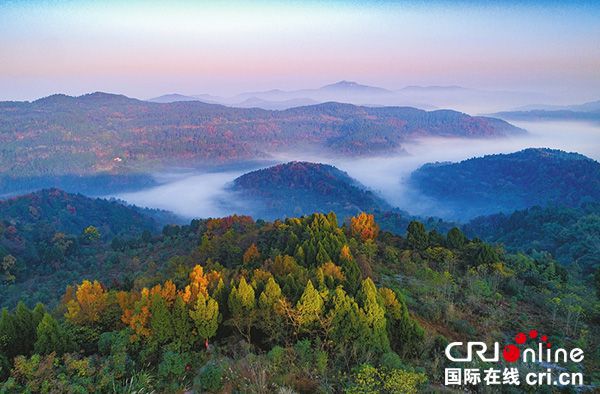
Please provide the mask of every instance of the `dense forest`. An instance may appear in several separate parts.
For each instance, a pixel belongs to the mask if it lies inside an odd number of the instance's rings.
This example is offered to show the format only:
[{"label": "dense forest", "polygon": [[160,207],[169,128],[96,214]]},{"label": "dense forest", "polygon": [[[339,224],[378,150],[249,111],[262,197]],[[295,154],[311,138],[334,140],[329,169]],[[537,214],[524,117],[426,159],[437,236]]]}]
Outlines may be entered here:
[{"label": "dense forest", "polygon": [[458,163],[439,163],[427,164],[412,173],[409,181],[421,195],[433,200],[437,206],[444,208],[450,217],[465,219],[476,216],[502,212],[506,213],[538,205],[543,207],[548,205],[576,207],[585,202],[600,201],[600,163],[580,154],[541,148],[530,148],[515,153],[490,155],[466,160]]},{"label": "dense forest", "polygon": [[245,174],[235,179],[229,190],[235,194],[236,198],[232,198],[237,204],[243,204],[243,210],[254,217],[266,219],[300,216],[317,212],[327,213],[333,211],[342,219],[361,212],[386,211],[392,209],[388,203],[340,170],[330,165],[306,162],[290,162]]},{"label": "dense forest", "polygon": [[[102,235],[102,228],[84,224],[72,239],[76,249],[66,256],[55,272],[83,270],[85,280],[36,281],[36,286],[60,286],[56,297],[47,292],[45,305],[36,303],[26,290],[21,292],[22,302],[12,297],[0,316],[0,392],[175,392],[191,389],[201,392],[408,392],[435,390],[443,379],[443,369],[448,363],[442,352],[449,340],[504,340],[518,331],[534,327],[548,333],[556,345],[576,345],[587,350],[585,361],[581,366],[587,383],[598,381],[598,296],[592,291],[594,278],[566,270],[549,255],[512,254],[475,238],[469,239],[456,227],[445,233],[427,231],[421,222],[409,222],[405,237],[382,231],[371,214],[360,213],[341,224],[333,212],[269,222],[242,216],[192,221],[188,226],[165,225],[161,233],[142,232],[127,239],[117,235],[118,227],[111,229],[111,236]],[[3,287],[9,289],[25,278],[6,278]]]},{"label": "dense forest", "polygon": [[[589,202],[577,207],[534,207],[509,214],[497,214],[473,219],[463,227],[466,233],[476,235],[487,241],[503,244],[509,251],[522,251],[530,253],[541,252],[549,252],[556,260],[565,265],[574,265],[578,266],[586,272],[590,272],[600,266],[600,202]],[[572,266],[568,269],[576,269]]]},{"label": "dense forest", "polygon": [[0,174],[12,177],[27,177],[100,174],[105,173],[146,173],[156,170],[181,166],[206,166],[268,158],[270,153],[312,147],[332,154],[356,156],[400,149],[402,143],[414,136],[497,137],[524,132],[504,121],[492,118],[474,117],[454,111],[425,111],[407,107],[362,107],[349,104],[327,103],[278,111],[271,111],[254,108],[234,108],[199,102],[153,103],[105,93],[94,93],[78,97],[54,95],[32,102],[0,102]]}]

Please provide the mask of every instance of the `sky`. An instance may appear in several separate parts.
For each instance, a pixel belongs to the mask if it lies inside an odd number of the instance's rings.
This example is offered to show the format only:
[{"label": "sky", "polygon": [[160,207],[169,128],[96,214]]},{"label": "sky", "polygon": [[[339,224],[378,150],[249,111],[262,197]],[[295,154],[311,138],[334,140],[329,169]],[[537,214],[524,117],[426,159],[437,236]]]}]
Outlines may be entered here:
[{"label": "sky", "polygon": [[285,2],[263,1],[250,2],[134,1],[0,1],[0,100],[30,100],[56,93],[75,95],[96,91],[119,93],[138,98],[148,98],[167,93],[228,95],[253,90],[313,88],[343,79],[394,89],[410,85],[458,85],[480,89],[551,93],[582,101],[597,99],[600,91],[600,2],[514,1],[499,2],[435,1],[373,2]]}]

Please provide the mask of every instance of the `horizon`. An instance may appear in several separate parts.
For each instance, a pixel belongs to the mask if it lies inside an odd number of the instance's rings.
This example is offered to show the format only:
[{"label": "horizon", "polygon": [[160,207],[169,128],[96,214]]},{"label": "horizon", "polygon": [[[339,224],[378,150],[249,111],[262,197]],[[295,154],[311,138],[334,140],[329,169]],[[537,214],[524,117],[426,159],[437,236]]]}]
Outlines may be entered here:
[{"label": "horizon", "polygon": [[551,102],[574,103],[595,100],[600,89],[600,49],[595,41],[600,34],[600,5],[593,2],[547,2],[513,1],[501,4],[437,1],[428,5],[415,1],[399,4],[391,2],[331,2],[286,3],[270,1],[252,3],[129,2],[123,5],[113,1],[98,4],[88,1],[49,2],[33,1],[0,3],[0,50],[12,56],[0,63],[1,100],[32,100],[58,93],[76,96],[95,91],[111,92],[145,100],[167,94],[231,96],[245,92],[256,92],[274,89],[293,90],[317,87],[344,80],[396,90],[409,86],[461,86],[476,90],[542,93]]}]

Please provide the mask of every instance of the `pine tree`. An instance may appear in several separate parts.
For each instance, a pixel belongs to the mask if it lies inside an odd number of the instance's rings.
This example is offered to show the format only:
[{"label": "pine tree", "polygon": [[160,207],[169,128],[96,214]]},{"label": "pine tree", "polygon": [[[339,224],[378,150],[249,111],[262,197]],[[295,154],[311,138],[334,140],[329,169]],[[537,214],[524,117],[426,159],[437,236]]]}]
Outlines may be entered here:
[{"label": "pine tree", "polygon": [[333,307],[330,313],[331,323],[331,338],[334,344],[335,352],[338,356],[339,360],[346,362],[346,366],[349,366],[358,353],[364,351],[364,347],[362,343],[364,340],[365,332],[360,317],[359,305],[339,286],[334,292],[333,301]]},{"label": "pine tree", "polygon": [[193,338],[190,334],[192,331],[192,324],[186,304],[179,295],[175,300],[172,313],[173,331],[173,337],[178,346],[181,351],[189,350],[189,349],[193,343]]},{"label": "pine tree", "polygon": [[0,317],[0,353],[7,355],[8,358],[11,359],[17,354],[19,354],[15,352],[15,341],[17,336],[14,319],[13,315],[9,313],[8,308],[3,308]]},{"label": "pine tree", "polygon": [[421,347],[424,333],[422,329],[415,320],[410,317],[407,307],[405,302],[400,302],[395,294],[391,289],[385,288],[379,290],[386,312],[386,317],[389,337],[391,346],[394,351],[404,357],[409,357],[416,356]]},{"label": "pine tree", "polygon": [[371,279],[367,278],[362,283],[361,289],[358,296],[361,306],[361,319],[366,330],[369,334],[365,340],[369,347],[375,351],[381,353],[389,351],[390,347],[389,343],[389,339],[387,335],[387,324],[385,316],[385,311],[375,285]]},{"label": "pine tree", "polygon": [[244,277],[241,277],[238,287],[233,286],[228,299],[228,304],[231,317],[230,322],[248,342],[250,342],[251,336],[251,329],[255,319],[255,309],[256,303],[254,290],[246,281]]},{"label": "pine tree", "polygon": [[46,312],[37,328],[36,333],[37,339],[34,345],[35,352],[41,354],[48,354],[55,352],[60,355],[67,350],[67,340],[62,328],[54,318]]},{"label": "pine tree", "polygon": [[297,303],[296,308],[298,315],[298,324],[301,330],[302,331],[309,332],[317,328],[324,308],[324,301],[321,295],[314,287],[311,281],[309,280],[302,295]]},{"label": "pine tree", "polygon": [[356,294],[361,284],[362,278],[362,274],[358,265],[355,261],[351,254],[350,249],[346,244],[341,248],[340,257],[340,262],[344,276],[346,281],[344,287],[349,294],[352,295]]},{"label": "pine tree", "polygon": [[284,329],[284,321],[281,310],[282,306],[281,302],[283,301],[282,292],[280,287],[272,276],[267,282],[265,289],[261,294],[258,302],[260,318],[259,323],[261,328],[268,336],[271,343],[279,343],[285,334]]},{"label": "pine tree", "polygon": [[34,326],[34,321],[32,312],[21,300],[17,305],[14,314],[14,323],[16,336],[15,341],[16,354],[29,355],[33,349],[33,345],[35,342],[36,326]]},{"label": "pine tree", "polygon": [[462,231],[456,227],[454,227],[448,232],[446,241],[448,248],[455,249],[459,250],[463,248],[466,242],[466,238]]},{"label": "pine tree", "polygon": [[42,303],[37,303],[32,311],[32,326],[36,328],[39,324],[43,318],[46,312],[45,307]]},{"label": "pine tree", "polygon": [[316,260],[317,265],[322,265],[331,260],[325,248],[322,244],[319,244],[318,253],[317,251]]},{"label": "pine tree", "polygon": [[174,338],[174,334],[172,316],[169,310],[166,300],[159,294],[154,294],[152,297],[150,309],[150,323],[151,337],[154,342],[158,344],[166,344]]},{"label": "pine tree", "polygon": [[425,227],[422,222],[415,221],[411,221],[408,226],[407,231],[407,242],[409,247],[413,249],[422,251],[426,249],[429,244],[429,239]]},{"label": "pine tree", "polygon": [[209,296],[205,297],[200,293],[193,309],[188,312],[193,321],[199,337],[205,340],[205,348],[208,348],[208,339],[213,337],[217,332],[219,320],[219,307],[217,302]]}]

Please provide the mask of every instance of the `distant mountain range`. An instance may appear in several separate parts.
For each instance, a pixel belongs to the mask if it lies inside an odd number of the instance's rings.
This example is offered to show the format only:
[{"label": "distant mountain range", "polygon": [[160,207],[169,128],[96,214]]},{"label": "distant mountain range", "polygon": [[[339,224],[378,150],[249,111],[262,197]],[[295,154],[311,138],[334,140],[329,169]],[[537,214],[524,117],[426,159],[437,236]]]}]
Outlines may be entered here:
[{"label": "distant mountain range", "polygon": [[[362,107],[348,104],[330,103],[294,108],[282,111],[272,111],[253,108],[234,108],[197,101],[184,101],[169,103],[153,103],[99,92],[78,97],[55,95],[32,102],[0,102],[0,173],[14,181],[18,178],[75,175],[141,173],[173,167],[208,167],[251,160],[268,159],[273,152],[315,149],[328,154],[358,156],[401,150],[404,142],[420,136],[499,137],[525,132],[504,121],[486,117],[475,117],[449,110],[427,112],[409,107]],[[329,89],[345,89],[339,86]]]},{"label": "distant mountain range", "polygon": [[524,104],[546,99],[544,95],[533,93],[502,91],[490,91],[466,88],[459,86],[408,86],[395,90],[366,85],[351,81],[342,80],[338,82],[319,87],[294,90],[287,90],[275,89],[264,91],[247,92],[229,97],[221,97],[207,94],[195,95],[189,95],[171,94],[149,99],[148,101],[156,102],[201,101],[209,103],[217,103],[232,107],[254,107],[272,110],[282,110],[301,105],[321,103],[332,101],[367,106],[408,106],[428,110],[443,108],[451,108],[470,113],[484,113],[514,105],[520,103]]},{"label": "distant mountain range", "polygon": [[512,111],[497,112],[489,115],[510,120],[568,120],[589,121],[600,122],[600,100],[580,104],[563,106],[555,105],[531,105],[518,108]]},{"label": "distant mountain range", "polygon": [[439,163],[427,164],[412,173],[410,179],[411,186],[424,198],[431,199],[436,206],[443,207],[451,213],[449,217],[466,219],[473,216],[512,211],[538,205],[542,206],[555,205],[574,207],[582,203],[600,200],[600,163],[580,154],[548,149],[527,149],[511,154],[499,154],[470,159],[457,163]]}]

